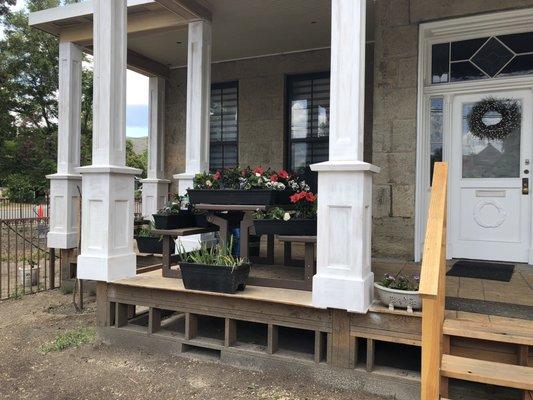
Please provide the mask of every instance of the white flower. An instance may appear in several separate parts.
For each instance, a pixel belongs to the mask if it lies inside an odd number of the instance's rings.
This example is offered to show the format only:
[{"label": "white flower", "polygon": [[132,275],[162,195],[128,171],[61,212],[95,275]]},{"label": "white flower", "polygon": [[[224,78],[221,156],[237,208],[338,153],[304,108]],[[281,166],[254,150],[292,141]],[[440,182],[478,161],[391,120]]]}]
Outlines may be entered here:
[{"label": "white flower", "polygon": [[285,188],[286,188],[284,184],[280,182],[278,182],[277,185],[277,189],[280,190],[285,190]]},{"label": "white flower", "polygon": [[260,177],[262,175],[260,173],[256,172],[255,175],[256,177]]},{"label": "white flower", "polygon": [[211,187],[212,186],[212,182],[210,180],[206,180],[206,186]]},{"label": "white flower", "polygon": [[271,182],[267,182],[266,185],[267,188],[271,188],[273,185],[273,183]]},{"label": "white flower", "polygon": [[289,213],[287,212],[285,212],[283,218],[284,221],[287,221],[291,219],[291,217]]}]

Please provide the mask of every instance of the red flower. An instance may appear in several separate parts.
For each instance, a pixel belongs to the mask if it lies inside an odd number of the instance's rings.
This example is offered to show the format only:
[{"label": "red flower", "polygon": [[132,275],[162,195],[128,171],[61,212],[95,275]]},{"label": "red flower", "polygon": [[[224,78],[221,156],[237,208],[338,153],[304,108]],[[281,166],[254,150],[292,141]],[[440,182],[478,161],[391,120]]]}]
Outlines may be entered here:
[{"label": "red flower", "polygon": [[296,193],[291,196],[290,195],[290,199],[292,203],[296,203],[301,200],[305,198],[306,198],[306,192],[299,192],[297,193]]},{"label": "red flower", "polygon": [[273,173],[270,177],[270,181],[273,182],[278,182],[278,175],[274,174]]},{"label": "red flower", "polygon": [[218,170],[217,170],[213,177],[215,181],[216,180],[218,181],[221,177],[221,172]]},{"label": "red flower", "polygon": [[317,197],[316,195],[315,195],[311,192],[307,192],[305,197],[307,201],[312,202],[316,201]]},{"label": "red flower", "polygon": [[254,169],[254,174],[260,173],[258,174],[263,175],[265,170],[260,166],[259,166]]},{"label": "red flower", "polygon": [[281,177],[283,179],[288,179],[289,177],[289,173],[285,170],[283,169],[278,172],[279,177]]}]

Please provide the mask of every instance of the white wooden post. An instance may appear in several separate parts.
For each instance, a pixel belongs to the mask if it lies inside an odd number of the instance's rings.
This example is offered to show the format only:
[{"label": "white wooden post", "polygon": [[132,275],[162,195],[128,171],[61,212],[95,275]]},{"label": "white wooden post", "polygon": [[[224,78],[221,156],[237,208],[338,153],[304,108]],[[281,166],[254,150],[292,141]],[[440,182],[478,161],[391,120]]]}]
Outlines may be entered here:
[{"label": "white wooden post", "polygon": [[50,230],[47,237],[47,244],[49,248],[68,249],[78,247],[78,202],[79,196],[78,187],[81,191],[81,176],[75,171],[80,164],[81,99],[82,69],[82,50],[71,42],[60,41],[59,48],[59,107],[57,173],[46,176],[50,181]]},{"label": "white wooden post", "polygon": [[[184,195],[187,189],[193,187],[193,179],[196,174],[209,169],[209,130],[210,108],[211,76],[211,53],[212,47],[211,42],[212,30],[210,21],[200,20],[188,23],[188,52],[187,87],[186,142],[186,159],[185,172],[173,176],[178,182],[178,193]],[[200,242],[215,242],[214,234],[206,234],[183,237],[179,240],[186,250],[192,250],[198,247]]]},{"label": "white wooden post", "polygon": [[209,132],[211,76],[211,22],[201,20],[188,23],[188,49],[187,94],[186,135],[186,168],[184,173],[175,175],[174,178],[178,180],[179,193],[184,194],[187,188],[192,188],[192,182],[195,174],[208,170],[209,166]]},{"label": "white wooden post", "polygon": [[148,147],[148,161],[147,178],[142,181],[142,215],[148,219],[161,208],[167,200],[169,180],[164,179],[164,160],[165,106],[165,82],[164,78],[154,76],[149,78],[149,116]]},{"label": "white wooden post", "polygon": [[332,0],[331,79],[329,161],[312,165],[312,169],[318,172],[318,196],[317,273],[313,278],[313,306],[324,308],[329,307],[364,313],[369,309],[373,295],[373,275],[371,271],[372,173],[379,172],[379,167],[363,162],[365,55],[365,34],[366,0]]},{"label": "white wooden post", "polygon": [[78,278],[102,281],[111,281],[136,275],[136,256],[133,250],[134,186],[134,175],[139,174],[141,170],[125,167],[126,137],[125,133],[126,87],[127,19],[126,0],[94,0],[94,37],[93,150],[92,166],[77,168],[82,175],[83,194],[82,207],[82,234],[81,253],[78,258],[77,270]]}]

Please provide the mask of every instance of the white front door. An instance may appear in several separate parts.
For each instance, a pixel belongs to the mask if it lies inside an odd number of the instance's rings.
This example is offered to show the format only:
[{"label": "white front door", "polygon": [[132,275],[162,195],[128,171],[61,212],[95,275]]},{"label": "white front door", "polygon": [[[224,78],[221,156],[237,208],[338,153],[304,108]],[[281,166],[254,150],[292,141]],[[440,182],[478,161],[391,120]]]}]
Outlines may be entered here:
[{"label": "white front door", "polygon": [[[450,159],[450,236],[448,257],[521,262],[528,262],[531,224],[530,195],[523,187],[530,178],[533,160],[531,152],[532,120],[532,92],[527,90],[518,90],[454,96],[452,108],[452,141],[449,155]],[[475,104],[490,97],[497,99],[516,101],[520,107],[522,117],[519,128],[509,130],[505,138],[501,140],[481,139],[471,133],[468,124],[468,115]],[[482,120],[487,126],[499,122],[500,117],[494,113],[488,113]]]}]

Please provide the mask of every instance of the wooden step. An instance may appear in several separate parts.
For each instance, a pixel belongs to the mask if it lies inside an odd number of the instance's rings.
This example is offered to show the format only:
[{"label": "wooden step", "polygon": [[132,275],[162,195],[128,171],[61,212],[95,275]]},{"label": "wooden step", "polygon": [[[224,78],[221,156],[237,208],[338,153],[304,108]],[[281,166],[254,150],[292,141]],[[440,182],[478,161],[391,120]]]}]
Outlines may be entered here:
[{"label": "wooden step", "polygon": [[533,368],[529,367],[512,365],[455,356],[445,354],[442,356],[441,375],[445,377],[500,386],[533,391]]},{"label": "wooden step", "polygon": [[522,345],[533,346],[533,321],[518,320],[509,318],[499,318],[498,322],[478,321],[470,321],[454,319],[447,319],[444,321],[443,332],[445,335],[469,338]]}]

